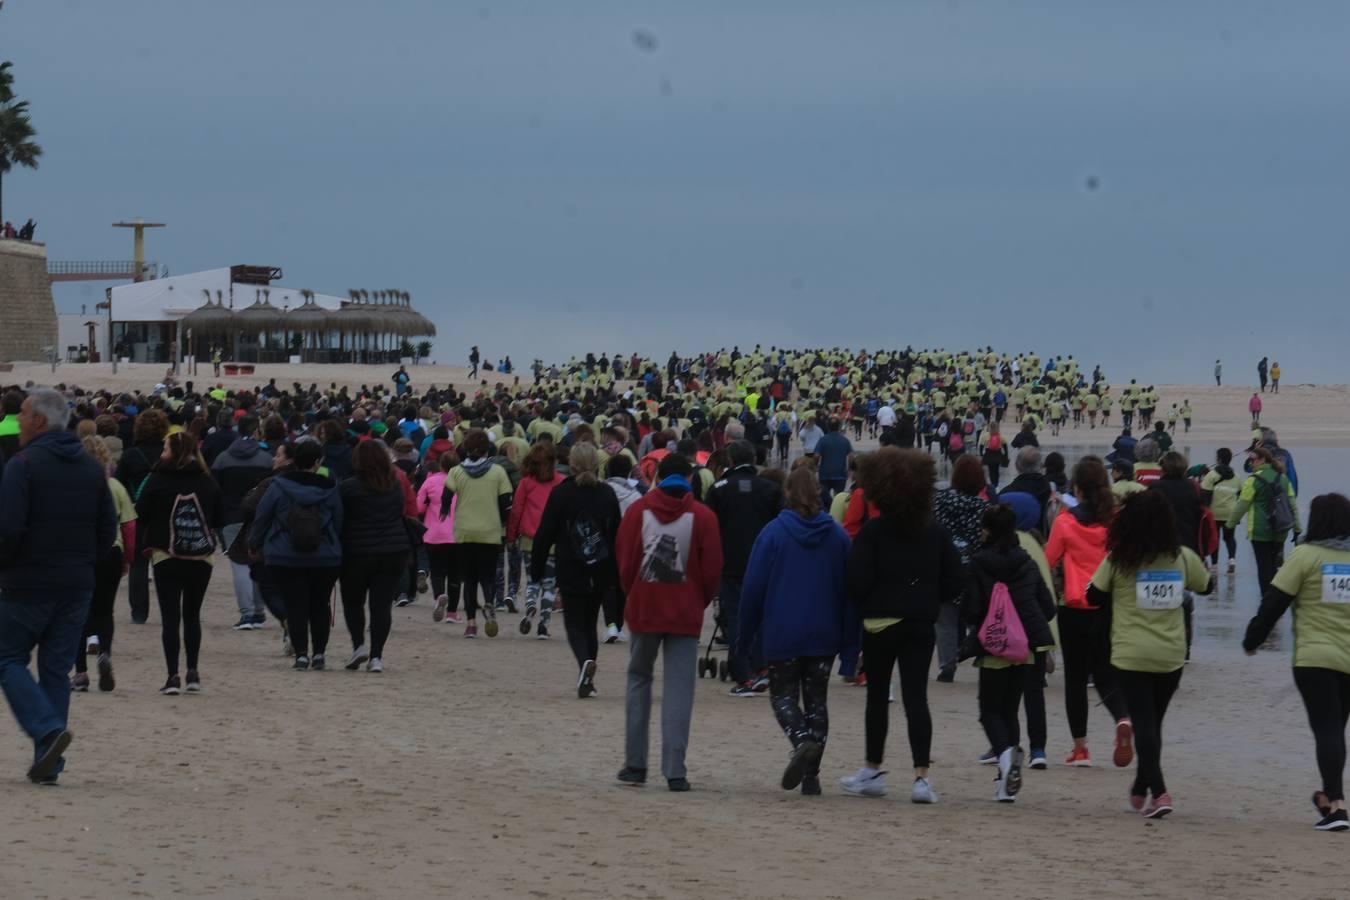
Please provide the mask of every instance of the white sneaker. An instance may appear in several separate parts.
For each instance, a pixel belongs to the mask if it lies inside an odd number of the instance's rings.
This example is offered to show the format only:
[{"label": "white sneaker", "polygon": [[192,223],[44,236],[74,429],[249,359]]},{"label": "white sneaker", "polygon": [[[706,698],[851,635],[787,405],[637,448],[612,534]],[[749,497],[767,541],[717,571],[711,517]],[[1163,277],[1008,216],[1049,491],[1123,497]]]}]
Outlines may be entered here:
[{"label": "white sneaker", "polygon": [[354,671],[358,669],[362,663],[366,662],[369,656],[366,646],[364,644],[354,650],[345,667],[349,670]]},{"label": "white sneaker", "polygon": [[608,626],[605,634],[604,643],[608,644],[612,644],[616,642],[620,639],[620,631],[615,625],[611,624]]},{"label": "white sneaker", "polygon": [[382,673],[382,662],[380,658],[376,657],[375,658],[371,658],[367,665],[367,671],[374,673]]},{"label": "white sneaker", "polygon": [[932,789],[926,777],[916,777],[912,788],[911,799],[913,803],[920,804],[934,804],[938,802],[938,796]]},{"label": "white sneaker", "polygon": [[1230,575],[1231,574],[1235,573],[1236,567],[1235,560],[1228,560],[1227,571]]},{"label": "white sneaker", "polygon": [[1015,797],[1020,790],[1022,782],[1022,764],[1023,752],[1020,747],[1012,747],[1004,750],[998,757],[999,781],[999,790],[1003,791],[1009,798]]},{"label": "white sneaker", "polygon": [[885,772],[873,769],[861,768],[853,775],[840,778],[841,785],[846,792],[859,796],[870,797],[880,797],[886,794]]},{"label": "white sneaker", "polygon": [[995,801],[1003,803],[1013,803],[1016,799],[1015,795],[1007,791],[1004,779],[1000,777],[996,781]]}]

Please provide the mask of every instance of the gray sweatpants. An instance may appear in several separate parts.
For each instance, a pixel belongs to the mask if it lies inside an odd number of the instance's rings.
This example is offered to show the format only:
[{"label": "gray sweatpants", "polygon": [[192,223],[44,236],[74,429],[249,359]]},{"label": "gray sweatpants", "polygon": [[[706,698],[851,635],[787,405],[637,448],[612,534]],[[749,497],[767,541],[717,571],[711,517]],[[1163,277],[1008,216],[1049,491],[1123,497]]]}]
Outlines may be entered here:
[{"label": "gray sweatpants", "polygon": [[[260,597],[256,595],[255,586],[250,576],[250,568],[246,565],[241,565],[227,559],[231,571],[236,601],[241,617],[253,616],[265,613],[265,607]],[[230,547],[242,528],[241,523],[223,525],[220,530],[220,547],[223,553]]]},{"label": "gray sweatpants", "polygon": [[654,666],[658,650],[663,650],[664,668],[661,723],[662,727],[662,774],[666,779],[686,777],[685,756],[687,750],[695,687],[698,638],[666,633],[636,633],[631,633],[626,702],[626,766],[645,770],[648,766],[649,730]]}]

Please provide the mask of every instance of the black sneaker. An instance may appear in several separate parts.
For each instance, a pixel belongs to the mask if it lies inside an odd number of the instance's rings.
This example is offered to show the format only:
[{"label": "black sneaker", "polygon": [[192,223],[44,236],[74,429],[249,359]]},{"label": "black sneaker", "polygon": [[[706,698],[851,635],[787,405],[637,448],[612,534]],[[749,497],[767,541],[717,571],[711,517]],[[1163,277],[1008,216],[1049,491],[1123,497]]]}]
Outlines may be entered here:
[{"label": "black sneaker", "polygon": [[181,683],[178,675],[173,675],[168,677],[165,684],[159,691],[162,695],[173,696],[180,694]]},{"label": "black sneaker", "polygon": [[801,789],[802,796],[818,796],[822,794],[819,778],[816,776],[806,776],[802,778]]},{"label": "black sneaker", "polygon": [[596,670],[596,664],[594,660],[586,660],[583,664],[581,668],[577,686],[577,696],[581,699],[586,699],[595,693],[594,678]]},{"label": "black sneaker", "polygon": [[781,785],[784,790],[794,790],[804,780],[806,772],[814,769],[818,766],[822,753],[822,747],[815,741],[807,740],[797,746],[792,752],[789,763],[782,776]]},{"label": "black sneaker", "polygon": [[548,640],[550,637],[549,629],[547,624],[541,622],[538,626],[536,632],[536,640]]},{"label": "black sneaker", "polygon": [[248,631],[254,629],[253,618],[252,616],[241,616],[238,622],[232,626],[233,630],[238,631]]},{"label": "black sneaker", "polygon": [[691,786],[687,778],[672,778],[668,780],[668,790],[672,792],[687,792],[691,790]]},{"label": "black sneaker", "polygon": [[254,630],[260,630],[264,628],[266,623],[266,615],[258,612],[251,617],[252,626]]},{"label": "black sneaker", "polygon": [[186,687],[186,692],[191,693],[199,693],[202,689],[201,680],[199,674],[196,670],[188,670],[185,677]]},{"label": "black sneaker", "polygon": [[292,669],[304,671],[310,669],[310,662],[308,657],[302,655],[296,657]]},{"label": "black sneaker", "polygon": [[1341,831],[1350,830],[1350,817],[1345,809],[1331,812],[1316,824],[1315,828],[1320,831]]},{"label": "black sneaker", "polygon": [[60,762],[62,755],[69,746],[73,735],[67,730],[62,729],[51,734],[43,741],[42,748],[37,758],[27,774],[30,781],[40,784],[47,779],[54,778],[56,769]]},{"label": "black sneaker", "polygon": [[513,615],[517,613],[517,608],[516,601],[514,596],[507,596],[505,599],[506,610]]},{"label": "black sneaker", "polygon": [[74,675],[71,679],[71,688],[72,692],[88,692],[90,684],[89,678],[87,674],[81,672]]},{"label": "black sneaker", "polygon": [[950,666],[941,669],[936,679],[940,683],[954,683],[955,673],[955,667]]},{"label": "black sneaker", "polygon": [[617,779],[622,783],[628,785],[637,786],[645,784],[647,779],[647,770],[626,766],[617,774]]},{"label": "black sneaker", "polygon": [[741,698],[751,698],[757,696],[751,681],[733,686],[728,692],[729,696]]},{"label": "black sneaker", "polygon": [[324,654],[320,653],[316,653],[312,658],[310,665],[311,670],[320,671],[324,670],[326,666],[326,662]]},{"label": "black sneaker", "polygon": [[100,654],[97,661],[98,677],[98,686],[100,691],[105,692],[109,692],[113,691],[115,687],[115,683],[111,661],[108,654]]}]

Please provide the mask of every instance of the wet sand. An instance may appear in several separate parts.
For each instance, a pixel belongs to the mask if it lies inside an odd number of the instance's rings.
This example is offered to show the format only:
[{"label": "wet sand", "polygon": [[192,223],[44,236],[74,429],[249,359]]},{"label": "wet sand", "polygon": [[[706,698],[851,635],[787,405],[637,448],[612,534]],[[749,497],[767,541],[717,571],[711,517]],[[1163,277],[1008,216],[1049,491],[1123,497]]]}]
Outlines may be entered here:
[{"label": "wet sand", "polygon": [[[336,670],[296,674],[280,654],[280,630],[234,633],[235,609],[227,572],[216,571],[206,603],[202,695],[165,698],[156,693],[164,678],[156,609],[148,626],[131,626],[124,591],[117,608],[117,692],[73,696],[71,720],[76,739],[59,789],[36,789],[22,779],[32,750],[13,725],[0,732],[0,786],[11,811],[0,823],[0,897],[310,897],[351,894],[420,897],[942,897],[1000,893],[1052,897],[1343,897],[1346,835],[1316,833],[1309,795],[1318,782],[1311,738],[1289,671],[1287,618],[1264,653],[1247,659],[1237,643],[1256,602],[1250,550],[1241,547],[1238,574],[1197,606],[1197,646],[1167,720],[1164,766],[1178,812],[1155,824],[1123,811],[1131,773],[1110,767],[1110,724],[1095,706],[1090,727],[1098,768],[1072,769],[1059,764],[1070,745],[1059,674],[1049,678],[1050,770],[1028,772],[1016,806],[994,804],[992,770],[974,762],[986,745],[977,719],[974,670],[962,669],[955,684],[929,686],[935,724],[933,783],[942,803],[932,808],[910,805],[902,709],[892,706],[889,797],[871,801],[842,795],[835,780],[861,763],[864,691],[831,684],[831,737],[823,765],[824,797],[804,798],[777,787],[787,748],[764,698],[733,699],[720,681],[698,685],[689,758],[691,794],[670,794],[658,777],[642,789],[617,787],[613,775],[622,764],[624,645],[601,647],[597,699],[576,700],[574,663],[561,634],[549,643],[521,637],[506,618],[500,638],[464,641],[461,626],[432,624],[428,597],[396,613],[383,676],[339,668],[349,644],[339,617],[330,651]],[[1298,457],[1304,502],[1317,491],[1347,488],[1338,461],[1337,429],[1350,428],[1347,389],[1287,389],[1266,414]],[[1245,392],[1191,389],[1198,424],[1190,443],[1198,459],[1220,442],[1237,448],[1246,434]],[[1067,456],[1099,447],[1070,430]],[[57,379],[93,386],[66,365]],[[659,759],[659,719],[653,726],[653,759]],[[124,383],[145,385],[148,367]]]}]

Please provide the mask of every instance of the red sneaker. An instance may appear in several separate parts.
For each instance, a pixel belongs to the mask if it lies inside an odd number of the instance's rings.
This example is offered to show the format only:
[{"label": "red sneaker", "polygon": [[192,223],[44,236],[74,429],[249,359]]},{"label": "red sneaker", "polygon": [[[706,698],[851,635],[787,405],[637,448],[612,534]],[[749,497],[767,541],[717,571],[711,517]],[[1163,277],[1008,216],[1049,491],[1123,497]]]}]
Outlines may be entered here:
[{"label": "red sneaker", "polygon": [[466,638],[476,638],[478,634],[478,629],[476,623],[467,625],[463,636]]},{"label": "red sneaker", "polygon": [[1147,795],[1137,795],[1131,794],[1129,798],[1129,803],[1130,807],[1134,812],[1141,813],[1147,801]]},{"label": "red sneaker", "polygon": [[1065,760],[1065,764],[1069,766],[1080,767],[1092,767],[1092,763],[1090,753],[1086,747],[1075,747]]},{"label": "red sneaker", "polygon": [[1134,754],[1132,743],[1133,730],[1131,720],[1123,719],[1116,724],[1116,740],[1113,755],[1113,762],[1116,767],[1127,767],[1133,762]]},{"label": "red sneaker", "polygon": [[1160,796],[1154,798],[1141,810],[1143,817],[1151,819],[1158,819],[1164,817],[1173,811],[1174,807],[1169,793],[1165,793]]}]

